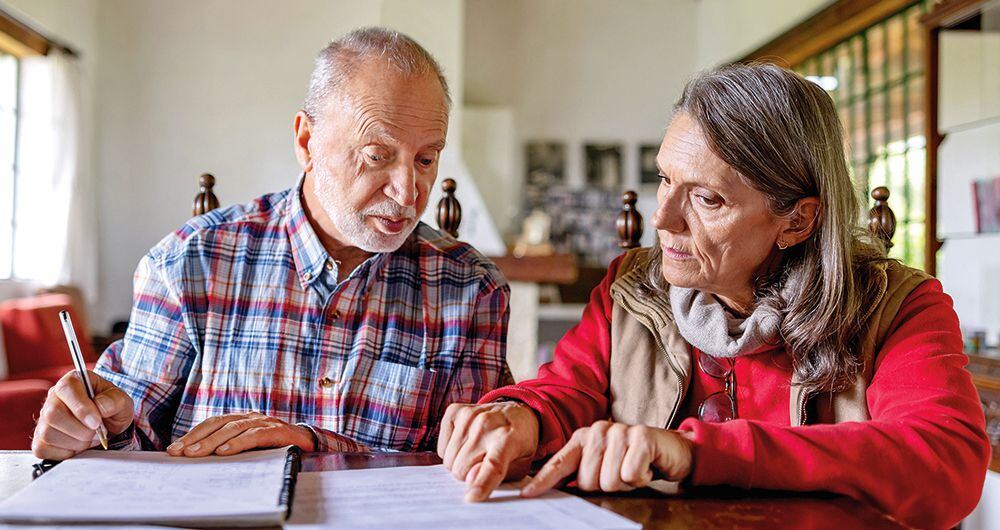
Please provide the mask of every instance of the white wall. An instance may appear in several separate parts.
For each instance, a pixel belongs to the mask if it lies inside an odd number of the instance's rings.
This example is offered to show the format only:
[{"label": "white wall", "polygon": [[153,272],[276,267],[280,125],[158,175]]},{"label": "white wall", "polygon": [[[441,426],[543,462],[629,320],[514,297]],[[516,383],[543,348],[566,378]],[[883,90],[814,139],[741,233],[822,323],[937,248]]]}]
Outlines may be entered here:
[{"label": "white wall", "polygon": [[697,47],[695,51],[697,58],[697,69],[705,69],[743,56],[832,3],[833,0],[696,0]]},{"label": "white wall", "polygon": [[567,0],[496,2],[485,0],[470,0],[467,7],[466,62],[467,103],[510,107],[514,111],[517,157],[514,167],[522,169],[516,178],[523,178],[523,142],[533,139],[563,139],[567,146],[567,176],[571,183],[582,182],[584,142],[624,141],[625,185],[637,183],[638,144],[651,142],[658,144],[673,101],[693,67],[694,5],[690,0],[607,2],[596,0]]},{"label": "white wall", "polygon": [[107,312],[94,321],[106,321],[127,316],[131,299],[131,275],[138,260],[148,248],[187,219],[200,172],[213,172],[218,179],[217,192],[222,204],[231,204],[293,185],[299,170],[292,153],[291,120],[305,93],[315,53],[329,41],[357,27],[379,22],[379,2],[310,0],[277,4],[266,0],[161,2],[156,0],[109,0],[99,3],[101,73],[100,86],[99,180],[101,185],[101,252],[103,299]]},{"label": "white wall", "polygon": [[513,111],[508,107],[497,107],[474,105],[465,105],[463,115],[462,155],[473,174],[482,197],[488,198],[486,206],[500,234],[518,228],[511,225],[519,210],[521,185],[513,176],[520,173],[513,163],[518,149],[514,142],[515,133]]}]

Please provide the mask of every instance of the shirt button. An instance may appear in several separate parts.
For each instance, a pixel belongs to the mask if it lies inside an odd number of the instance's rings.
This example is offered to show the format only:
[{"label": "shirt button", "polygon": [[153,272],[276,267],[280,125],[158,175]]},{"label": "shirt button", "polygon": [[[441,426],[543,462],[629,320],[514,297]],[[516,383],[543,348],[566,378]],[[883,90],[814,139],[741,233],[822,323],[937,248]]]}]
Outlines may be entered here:
[{"label": "shirt button", "polygon": [[334,264],[333,260],[327,260],[327,261],[325,265],[326,270],[332,272],[334,269]]},{"label": "shirt button", "polygon": [[329,377],[323,377],[319,382],[320,387],[326,389],[331,388],[334,384],[336,382]]},{"label": "shirt button", "polygon": [[341,316],[341,314],[338,309],[334,309],[330,314],[331,319],[335,320],[339,320]]},{"label": "shirt button", "polygon": [[303,276],[305,280],[309,281],[310,280],[312,279],[312,274],[308,272],[306,272]]}]

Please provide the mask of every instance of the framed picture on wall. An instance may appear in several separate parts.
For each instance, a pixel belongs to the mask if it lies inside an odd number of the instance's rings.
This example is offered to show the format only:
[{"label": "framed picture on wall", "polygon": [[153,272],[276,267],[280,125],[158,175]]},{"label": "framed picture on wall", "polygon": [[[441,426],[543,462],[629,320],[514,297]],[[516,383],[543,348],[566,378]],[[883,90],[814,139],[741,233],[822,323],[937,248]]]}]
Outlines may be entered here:
[{"label": "framed picture on wall", "polygon": [[622,184],[622,144],[585,144],[585,162],[586,182],[588,186],[609,189],[619,188]]},{"label": "framed picture on wall", "polygon": [[639,158],[640,184],[645,185],[659,185],[660,181],[659,175],[659,171],[656,164],[656,157],[660,146],[656,144],[643,144],[639,146]]},{"label": "framed picture on wall", "polygon": [[995,233],[1000,232],[1000,176],[990,179],[973,181],[973,198],[977,233]]},{"label": "framed picture on wall", "polygon": [[526,182],[529,187],[546,188],[565,183],[565,172],[566,148],[564,143],[553,141],[531,141],[526,144]]}]

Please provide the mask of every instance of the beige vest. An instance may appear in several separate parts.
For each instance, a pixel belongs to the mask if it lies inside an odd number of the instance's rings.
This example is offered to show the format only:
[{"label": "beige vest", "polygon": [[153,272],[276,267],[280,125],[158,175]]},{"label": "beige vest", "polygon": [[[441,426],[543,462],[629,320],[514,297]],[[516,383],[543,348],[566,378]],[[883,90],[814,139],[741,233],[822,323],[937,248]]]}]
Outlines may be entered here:
[{"label": "beige vest", "polygon": [[[611,415],[612,421],[666,428],[675,427],[679,420],[678,410],[688,390],[692,366],[690,345],[682,338],[674,321],[667,296],[640,296],[635,288],[645,277],[648,248],[631,250],[623,259],[611,291],[612,301],[610,376]],[[806,407],[811,397],[815,399],[816,418],[809,418],[809,423],[830,423],[870,420],[865,392],[873,373],[874,359],[900,306],[908,294],[930,276],[923,272],[893,262],[884,263],[876,277],[878,295],[865,320],[867,324],[860,346],[860,358],[863,364],[854,385],[839,393],[808,396],[793,377],[790,399],[790,425],[802,425],[807,422]]]}]

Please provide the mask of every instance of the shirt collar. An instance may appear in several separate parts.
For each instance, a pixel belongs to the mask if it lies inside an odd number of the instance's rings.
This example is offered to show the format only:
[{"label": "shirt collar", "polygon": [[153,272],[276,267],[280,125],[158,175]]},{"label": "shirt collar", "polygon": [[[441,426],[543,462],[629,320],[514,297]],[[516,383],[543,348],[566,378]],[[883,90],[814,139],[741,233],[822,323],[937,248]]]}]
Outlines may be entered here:
[{"label": "shirt collar", "polygon": [[[305,212],[302,199],[302,188],[306,173],[302,173],[297,183],[286,200],[286,208],[285,221],[294,263],[302,286],[308,287],[318,280],[323,274],[326,262],[331,258],[321,243]],[[357,277],[381,266],[391,253],[376,253],[366,260],[351,273],[350,278]],[[412,246],[416,244],[418,225],[404,243],[403,248],[412,251]]]},{"label": "shirt collar", "polygon": [[291,251],[297,273],[301,283],[304,287],[310,285],[320,277],[326,262],[329,257],[307,217],[302,200],[302,187],[305,176],[304,172],[287,198],[287,205],[285,217],[286,229],[291,246]]}]

